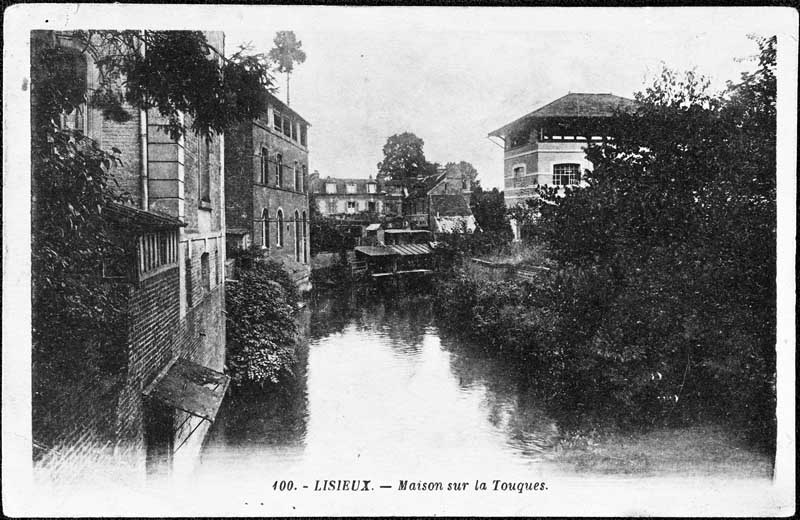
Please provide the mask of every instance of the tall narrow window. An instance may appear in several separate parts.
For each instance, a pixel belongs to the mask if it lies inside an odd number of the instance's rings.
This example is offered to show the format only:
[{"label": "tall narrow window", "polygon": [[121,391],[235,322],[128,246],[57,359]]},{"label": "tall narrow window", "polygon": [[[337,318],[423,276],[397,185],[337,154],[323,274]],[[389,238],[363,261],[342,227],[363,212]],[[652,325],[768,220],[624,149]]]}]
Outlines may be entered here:
[{"label": "tall narrow window", "polygon": [[283,121],[283,132],[285,136],[290,137],[291,135],[291,120],[288,116],[284,116]]},{"label": "tall narrow window", "polygon": [[307,129],[306,125],[301,124],[300,129],[300,142],[302,146],[307,146]]},{"label": "tall narrow window", "polygon": [[297,140],[297,124],[294,120],[291,123],[291,136],[292,140]]},{"label": "tall narrow window", "polygon": [[282,127],[282,118],[280,113],[274,110],[273,115],[273,126],[275,130],[280,131],[281,131]]},{"label": "tall narrow window", "polygon": [[268,150],[266,147],[262,147],[261,152],[261,159],[260,184],[267,184],[268,170]]},{"label": "tall narrow window", "polygon": [[302,234],[301,223],[299,215],[299,211],[295,210],[294,215],[294,238],[295,254],[295,258],[298,263],[301,262],[301,240]]},{"label": "tall narrow window", "polygon": [[214,258],[215,276],[215,286],[219,284],[220,280],[220,271],[221,269],[219,261],[219,251],[215,250]]},{"label": "tall narrow window", "polygon": [[210,202],[210,149],[209,144],[205,138],[201,136],[199,138],[198,158],[199,192],[199,198],[201,202]]},{"label": "tall narrow window", "polygon": [[277,187],[283,187],[283,171],[282,154],[276,154],[276,183]]},{"label": "tall narrow window", "polygon": [[301,185],[301,177],[300,179],[301,171],[299,165],[297,161],[295,161],[294,164],[294,190],[296,191],[300,191]]},{"label": "tall narrow window", "polygon": [[283,226],[284,224],[283,211],[280,209],[278,209],[277,214],[277,227],[278,225],[277,233],[277,244],[276,242],[277,247],[283,247],[284,243],[284,230]]},{"label": "tall narrow window", "polygon": [[269,248],[269,213],[267,208],[264,208],[262,212],[261,233],[261,246],[264,248]]},{"label": "tall narrow window", "polygon": [[194,291],[193,284],[192,267],[192,263],[191,258],[187,256],[185,260],[185,279],[186,291],[187,305],[190,309],[194,304]]},{"label": "tall narrow window", "polygon": [[303,164],[302,166],[301,187],[300,191],[305,192],[307,191],[307,184],[308,186],[307,177],[307,165]]},{"label": "tall narrow window", "polygon": [[307,221],[307,214],[305,210],[302,215],[303,237],[303,263],[308,263],[308,242],[307,238],[308,234]]}]

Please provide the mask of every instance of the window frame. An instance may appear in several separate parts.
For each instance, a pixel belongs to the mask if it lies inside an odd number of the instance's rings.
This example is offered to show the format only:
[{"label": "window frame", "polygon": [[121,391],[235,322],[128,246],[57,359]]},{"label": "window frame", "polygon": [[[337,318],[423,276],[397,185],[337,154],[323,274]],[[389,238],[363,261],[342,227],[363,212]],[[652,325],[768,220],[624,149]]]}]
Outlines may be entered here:
[{"label": "window frame", "polygon": [[[576,163],[560,163],[556,164],[553,164],[552,185],[557,186],[573,186],[579,184],[581,175],[580,168],[580,164]],[[559,169],[564,170],[569,167],[569,171],[559,171]],[[562,182],[566,176],[567,182]]]}]

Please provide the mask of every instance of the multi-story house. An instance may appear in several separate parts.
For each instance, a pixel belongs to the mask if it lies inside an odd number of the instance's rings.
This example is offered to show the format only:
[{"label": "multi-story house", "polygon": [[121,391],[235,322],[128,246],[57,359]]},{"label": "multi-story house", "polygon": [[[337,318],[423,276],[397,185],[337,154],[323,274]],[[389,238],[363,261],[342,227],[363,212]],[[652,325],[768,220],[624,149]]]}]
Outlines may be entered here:
[{"label": "multi-story house", "polygon": [[504,193],[507,207],[513,207],[535,196],[535,189],[537,185],[562,186],[579,185],[584,171],[592,167],[585,154],[585,148],[592,143],[599,142],[604,138],[603,121],[618,111],[631,109],[636,103],[632,100],[610,94],[570,93],[489,133],[489,137],[498,137],[504,141]]},{"label": "multi-story house", "polygon": [[319,174],[316,170],[310,178],[310,188],[315,197],[318,213],[326,217],[341,215],[352,215],[362,213],[374,216],[384,215],[384,208],[385,194],[379,185],[378,181],[374,180],[371,176],[367,179],[361,178],[334,178],[329,176],[324,179],[320,178]]},{"label": "multi-story house", "polygon": [[252,245],[260,249],[266,257],[281,262],[302,291],[310,289],[308,201],[308,122],[276,97],[269,94],[269,111],[250,123],[243,123],[226,134],[225,148],[226,164],[225,178],[227,234],[230,249],[248,248]]},{"label": "multi-story house", "polygon": [[[122,366],[112,372],[72,383],[72,392],[65,385],[52,388],[47,398],[33,397],[34,466],[40,476],[61,481],[99,473],[119,481],[144,479],[148,469],[180,471],[191,467],[224,396],[230,378],[222,374],[225,355],[224,281],[225,227],[223,168],[223,135],[216,135],[209,141],[188,131],[183,138],[173,139],[158,126],[164,122],[157,109],[141,110],[128,107],[131,118],[126,123],[105,119],[99,109],[85,105],[65,118],[62,125],[77,129],[97,141],[103,150],[120,149],[124,163],[113,168],[114,177],[133,200],[129,205],[113,204],[104,212],[117,231],[115,238],[129,253],[113,273],[100,274],[109,283],[127,287],[119,344],[103,345],[102,353],[123,358]],[[98,81],[98,71],[90,55],[67,33],[44,31],[32,34],[32,45],[57,45],[74,52],[74,64],[84,71],[89,90]],[[209,43],[224,53],[223,33],[206,33]],[[184,122],[188,128],[192,123],[187,115]],[[74,359],[78,366],[86,360]]]}]

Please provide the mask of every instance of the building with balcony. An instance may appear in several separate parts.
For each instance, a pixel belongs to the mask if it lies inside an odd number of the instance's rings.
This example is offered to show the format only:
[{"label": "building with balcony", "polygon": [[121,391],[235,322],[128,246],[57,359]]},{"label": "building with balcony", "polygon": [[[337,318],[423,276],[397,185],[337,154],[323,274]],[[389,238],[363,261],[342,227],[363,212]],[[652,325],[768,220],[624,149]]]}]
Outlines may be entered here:
[{"label": "building with balcony", "polygon": [[305,119],[274,96],[267,94],[269,98],[268,112],[253,122],[240,124],[226,135],[225,148],[226,163],[225,176],[227,233],[229,252],[254,246],[262,251],[264,256],[282,263],[300,290],[310,290],[309,244],[308,171],[308,130],[310,125]]},{"label": "building with balcony", "polygon": [[586,157],[585,150],[588,145],[601,142],[605,135],[604,121],[619,111],[632,109],[636,106],[633,100],[609,94],[579,93],[570,93],[489,133],[489,137],[501,138],[504,148],[504,190],[506,206],[513,207],[535,196],[536,186],[545,185],[558,187],[580,185],[584,171],[593,167]]}]

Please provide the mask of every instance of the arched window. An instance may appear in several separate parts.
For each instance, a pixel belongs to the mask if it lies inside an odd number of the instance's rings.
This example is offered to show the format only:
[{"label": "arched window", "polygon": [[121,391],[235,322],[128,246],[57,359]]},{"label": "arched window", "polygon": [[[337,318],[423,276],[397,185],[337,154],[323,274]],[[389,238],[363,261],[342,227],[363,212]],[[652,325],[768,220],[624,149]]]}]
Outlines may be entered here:
[{"label": "arched window", "polygon": [[307,214],[305,210],[302,215],[303,237],[303,263],[308,263],[308,242],[307,237],[308,233],[307,222]]},{"label": "arched window", "polygon": [[301,223],[299,215],[299,211],[295,210],[294,215],[294,236],[295,258],[297,262],[301,262],[301,249],[302,245],[301,241],[302,235]]},{"label": "arched window", "polygon": [[284,230],[283,226],[284,222],[283,213],[282,209],[278,209],[277,214],[277,223],[278,227],[277,234],[277,244],[276,242],[277,247],[283,247],[284,243]]},{"label": "arched window", "polygon": [[262,212],[261,240],[261,244],[263,248],[269,248],[269,213],[267,208],[264,208]]}]

